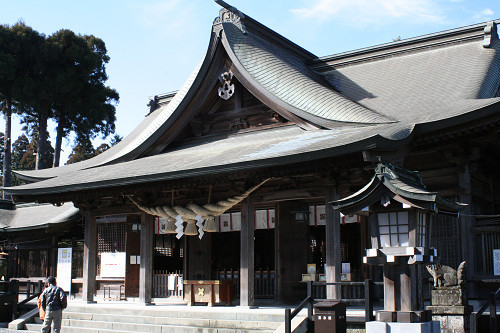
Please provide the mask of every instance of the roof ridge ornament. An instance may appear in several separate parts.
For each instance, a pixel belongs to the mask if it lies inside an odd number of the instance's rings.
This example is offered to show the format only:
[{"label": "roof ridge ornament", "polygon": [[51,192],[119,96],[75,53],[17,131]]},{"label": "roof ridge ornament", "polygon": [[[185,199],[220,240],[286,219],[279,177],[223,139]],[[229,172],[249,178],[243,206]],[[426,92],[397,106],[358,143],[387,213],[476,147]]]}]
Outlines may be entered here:
[{"label": "roof ridge ornament", "polygon": [[213,31],[218,35],[222,28],[222,23],[226,22],[227,23],[232,23],[241,30],[243,34],[247,34],[247,31],[243,22],[245,15],[241,12],[235,7],[231,6],[222,0],[215,0],[215,2],[224,8],[219,11],[219,17],[216,17],[213,23]]},{"label": "roof ridge ornament", "polygon": [[495,40],[498,40],[497,26],[495,22],[496,21],[491,21],[486,24],[484,31],[483,48],[490,48]]}]

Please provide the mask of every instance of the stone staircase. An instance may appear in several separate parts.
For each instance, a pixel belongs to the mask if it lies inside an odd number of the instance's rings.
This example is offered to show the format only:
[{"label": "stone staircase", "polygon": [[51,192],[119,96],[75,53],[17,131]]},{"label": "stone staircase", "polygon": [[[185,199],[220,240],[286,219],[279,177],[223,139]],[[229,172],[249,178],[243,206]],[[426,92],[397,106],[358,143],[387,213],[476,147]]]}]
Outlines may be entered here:
[{"label": "stone staircase", "polygon": [[[259,333],[267,333],[284,331],[284,309],[270,308],[248,309],[234,307],[217,306],[209,308],[205,306],[179,306],[163,305],[149,306],[112,303],[114,304],[94,304],[72,303],[63,313],[63,333],[75,333],[94,332],[99,333],[138,332],[201,333],[234,333],[238,332]],[[34,332],[40,332],[41,323],[37,317],[35,323],[25,323],[25,329]],[[296,327],[303,320],[305,315],[297,319]],[[305,331],[300,329],[295,332]]]}]

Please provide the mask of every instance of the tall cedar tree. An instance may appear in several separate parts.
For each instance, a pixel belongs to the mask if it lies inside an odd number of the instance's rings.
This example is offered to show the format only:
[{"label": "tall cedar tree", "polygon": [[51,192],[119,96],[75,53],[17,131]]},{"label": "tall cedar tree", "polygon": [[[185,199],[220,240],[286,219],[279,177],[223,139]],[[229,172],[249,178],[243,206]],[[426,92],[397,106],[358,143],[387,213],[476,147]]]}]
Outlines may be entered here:
[{"label": "tall cedar tree", "polygon": [[104,85],[107,78],[104,65],[109,61],[104,42],[100,39],[93,36],[86,36],[76,35],[72,31],[63,29],[48,37],[43,45],[40,55],[40,63],[33,81],[38,89],[32,94],[34,98],[25,102],[23,122],[28,123],[35,119],[40,134],[38,148],[36,152],[36,169],[41,169],[50,165],[45,159],[47,143],[47,122],[49,118],[54,118],[58,124],[57,129],[55,154],[52,165],[57,167],[60,162],[60,154],[63,138],[73,130],[79,137],[93,138],[100,133],[104,136],[114,133],[115,111],[115,105],[119,98],[118,92]]},{"label": "tall cedar tree", "polygon": [[101,145],[94,149],[93,145],[88,137],[81,137],[77,138],[77,142],[72,151],[68,159],[67,164],[70,164],[82,161],[98,155],[120,142],[123,138],[117,134],[116,134],[110,139],[109,143],[102,143]]},{"label": "tall cedar tree", "polygon": [[100,133],[105,137],[114,132],[115,112],[115,105],[119,98],[118,92],[104,85],[107,78],[105,70],[105,65],[109,60],[104,42],[100,39],[93,36],[87,36],[75,35],[71,30],[60,30],[48,38],[49,42],[57,46],[58,56],[61,62],[60,70],[57,77],[67,83],[54,98],[54,117],[58,124],[57,131],[55,152],[53,166],[59,166],[62,140],[69,132],[74,131],[78,137],[84,137],[93,138]]},{"label": "tall cedar tree", "polygon": [[6,122],[4,141],[3,159],[5,163],[3,165],[3,178],[2,182],[3,186],[11,186],[11,118],[14,102],[29,99],[28,95],[33,91],[31,78],[34,73],[34,69],[39,59],[38,55],[45,37],[27,26],[21,21],[11,27],[4,25],[0,25],[0,107],[3,111]]},{"label": "tall cedar tree", "polygon": [[67,164],[70,164],[86,160],[94,156],[95,156],[95,150],[92,143],[88,137],[82,137],[77,139],[77,141],[71,153],[68,158]]}]

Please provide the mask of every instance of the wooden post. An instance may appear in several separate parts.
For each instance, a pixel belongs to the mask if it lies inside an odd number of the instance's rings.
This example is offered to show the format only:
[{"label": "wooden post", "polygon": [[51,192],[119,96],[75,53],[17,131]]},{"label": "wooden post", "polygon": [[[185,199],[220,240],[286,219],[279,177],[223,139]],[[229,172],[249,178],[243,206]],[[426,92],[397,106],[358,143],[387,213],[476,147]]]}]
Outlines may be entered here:
[{"label": "wooden post", "polygon": [[[458,183],[462,194],[459,197],[459,202],[467,204],[461,213],[459,219],[461,242],[461,252],[462,260],[458,261],[467,261],[466,269],[465,279],[470,279],[475,271],[474,256],[474,248],[472,238],[471,228],[473,224],[473,218],[469,215],[472,215],[472,188],[470,172],[468,163],[463,165],[459,166],[458,179]],[[468,284],[469,288],[474,284]]]},{"label": "wooden post", "polygon": [[374,285],[372,280],[368,279],[367,278],[364,282],[364,287],[365,307],[365,322],[372,321],[373,319],[373,287]]},{"label": "wooden post", "polygon": [[415,297],[413,297],[414,293],[412,291],[412,282],[410,276],[410,269],[406,263],[402,263],[400,266],[400,296],[401,311],[409,311],[416,310],[412,307]]},{"label": "wooden post", "polygon": [[97,246],[97,229],[96,218],[90,211],[86,211],[85,214],[84,248],[83,271],[83,282],[82,301],[89,303],[93,302],[96,286]]},{"label": "wooden post", "polygon": [[152,280],[153,258],[153,249],[154,223],[153,216],[141,212],[141,225],[140,258],[139,294],[139,299],[141,303],[147,304],[151,304],[152,294]]},{"label": "wooden post", "polygon": [[250,200],[248,198],[242,203],[241,222],[241,231],[240,272],[240,306],[244,306],[248,307],[253,306],[254,302],[254,226],[255,220],[254,211],[254,207],[250,204]]},{"label": "wooden post", "polygon": [[19,298],[19,281],[17,280],[11,280],[10,282],[9,291],[11,294],[12,317],[12,321],[13,320],[17,319],[18,306]]},{"label": "wooden post", "polygon": [[58,240],[57,236],[52,236],[50,254],[50,275],[55,277],[57,275],[58,247]]},{"label": "wooden post", "polygon": [[383,276],[384,284],[384,311],[396,311],[396,292],[395,288],[394,269],[393,265],[387,264],[383,266],[383,270],[384,278]]},{"label": "wooden post", "polygon": [[[337,195],[335,186],[331,184],[326,186],[325,197],[326,227],[326,279],[327,283],[340,282],[341,266],[341,248],[340,225],[340,215],[338,211],[335,211],[330,203],[332,201],[337,200]],[[339,286],[327,285],[327,299],[336,299],[341,298],[341,294]]]}]

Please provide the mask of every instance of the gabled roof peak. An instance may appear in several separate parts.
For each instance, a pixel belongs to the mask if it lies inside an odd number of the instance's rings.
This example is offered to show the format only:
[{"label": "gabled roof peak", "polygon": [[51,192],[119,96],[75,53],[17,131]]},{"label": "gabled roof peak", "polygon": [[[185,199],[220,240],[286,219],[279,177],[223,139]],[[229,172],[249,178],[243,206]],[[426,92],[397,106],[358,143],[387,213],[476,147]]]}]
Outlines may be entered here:
[{"label": "gabled roof peak", "polygon": [[228,7],[231,9],[224,8],[219,11],[219,16],[214,19],[213,26],[213,30],[216,35],[223,29],[222,24],[223,22],[227,23],[229,22],[233,24],[241,30],[243,34],[247,33],[243,20],[246,16],[234,7]]}]

